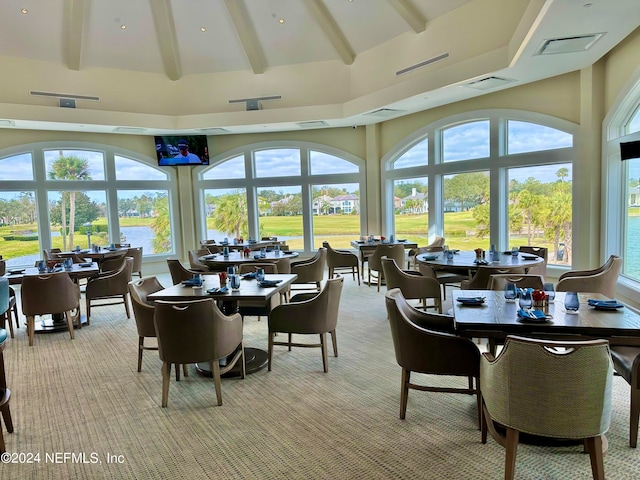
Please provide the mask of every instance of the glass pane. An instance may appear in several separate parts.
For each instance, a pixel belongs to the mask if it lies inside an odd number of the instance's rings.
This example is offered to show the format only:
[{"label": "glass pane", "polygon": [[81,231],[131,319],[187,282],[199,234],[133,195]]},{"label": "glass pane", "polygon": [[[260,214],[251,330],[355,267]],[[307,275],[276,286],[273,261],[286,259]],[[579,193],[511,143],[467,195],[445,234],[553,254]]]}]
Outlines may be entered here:
[{"label": "glass pane", "polygon": [[111,244],[108,232],[106,191],[49,191],[48,196],[49,216],[52,246],[67,251],[77,246],[85,249],[93,244],[104,246]]},{"label": "glass pane", "polygon": [[525,168],[508,169],[509,187],[509,205],[508,209],[509,225],[509,247],[527,245],[548,247],[548,264],[571,265],[572,213],[572,164],[557,164],[544,166],[529,166]]},{"label": "glass pane", "polygon": [[220,243],[226,237],[229,239],[242,237],[248,239],[249,235],[248,226],[248,217],[246,189],[204,189],[207,235],[206,239],[213,239]]},{"label": "glass pane", "polygon": [[225,161],[206,170],[202,175],[202,179],[208,180],[211,179],[224,179],[245,178],[245,171],[244,156],[241,155]]},{"label": "glass pane", "polygon": [[322,247],[322,241],[328,241],[332,248],[351,248],[350,241],[360,237],[360,209],[359,184],[331,184],[333,185],[312,186],[312,203],[314,250]]},{"label": "glass pane", "polygon": [[637,241],[640,236],[640,159],[632,159],[627,161],[628,165],[628,176],[626,184],[627,189],[626,228],[624,233],[623,264],[623,274],[630,277],[636,281],[640,281],[640,242]]},{"label": "glass pane", "polygon": [[428,245],[428,178],[419,178],[396,180],[394,182],[394,217],[395,229],[394,233],[398,239],[406,239],[412,242],[415,242],[422,246]]},{"label": "glass pane", "polygon": [[444,212],[444,234],[448,247],[463,250],[473,250],[477,248],[489,249],[490,245],[489,231],[490,225],[489,190],[489,174],[485,171],[444,176],[443,190]]},{"label": "glass pane", "polygon": [[257,190],[259,211],[260,216],[259,223],[261,237],[274,236],[280,241],[285,240],[292,250],[304,250],[303,231],[303,221],[301,187],[296,185],[289,187],[273,187],[261,188]]},{"label": "glass pane", "polygon": [[425,139],[412,147],[398,158],[393,164],[393,169],[399,169],[423,165],[427,165],[428,161],[428,139]]},{"label": "glass pane", "polygon": [[52,150],[50,151],[44,151],[45,166],[48,179],[53,180],[85,181],[94,180],[105,180],[104,155],[100,152],[75,150]]},{"label": "glass pane", "polygon": [[117,190],[118,199],[119,237],[111,240],[111,243],[129,243],[133,247],[143,247],[143,254],[174,253],[172,238],[169,202],[169,192],[165,190]]},{"label": "glass pane", "polygon": [[359,171],[358,166],[348,161],[326,153],[314,151],[310,151],[310,171],[312,175],[324,174],[347,173],[356,173]]},{"label": "glass pane", "polygon": [[508,154],[512,154],[572,147],[573,138],[571,134],[549,127],[532,123],[517,121],[508,121]]},{"label": "glass pane", "polygon": [[116,180],[169,180],[169,175],[165,172],[138,161],[116,155],[114,157],[116,176]]},{"label": "glass pane", "polygon": [[34,180],[33,172],[32,158],[30,153],[25,153],[0,159],[0,180]]},{"label": "glass pane", "polygon": [[298,149],[276,149],[272,150],[255,151],[255,167],[256,177],[270,177],[297,176],[301,175],[300,154]]},{"label": "glass pane", "polygon": [[639,131],[640,131],[640,106],[639,106],[628,125],[627,133],[633,133]]},{"label": "glass pane", "polygon": [[36,260],[40,258],[40,249],[38,235],[37,211],[34,191],[2,191],[0,195],[0,252],[7,263],[8,268],[27,265],[32,267]]},{"label": "glass pane", "polygon": [[489,120],[468,123],[448,128],[442,132],[443,144],[443,161],[447,162],[489,157],[490,152],[489,143]]}]

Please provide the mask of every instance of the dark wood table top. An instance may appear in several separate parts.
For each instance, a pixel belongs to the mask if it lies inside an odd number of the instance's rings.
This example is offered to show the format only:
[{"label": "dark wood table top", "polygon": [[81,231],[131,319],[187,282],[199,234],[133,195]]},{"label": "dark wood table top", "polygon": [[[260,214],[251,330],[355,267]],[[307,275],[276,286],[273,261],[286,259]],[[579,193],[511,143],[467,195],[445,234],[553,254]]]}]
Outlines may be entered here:
[{"label": "dark wood table top", "polygon": [[81,266],[85,264],[73,264],[71,271],[67,271],[62,268],[57,268],[52,272],[40,273],[36,267],[20,268],[9,268],[4,276],[4,277],[8,279],[10,284],[21,284],[24,276],[31,275],[47,275],[52,273],[67,272],[72,279],[86,278],[99,274],[99,267],[96,262],[92,262],[87,266]]},{"label": "dark wood table top", "polygon": [[211,268],[215,269],[220,267],[237,265],[245,263],[260,263],[265,262],[274,263],[283,258],[288,258],[293,259],[299,256],[298,252],[293,251],[289,252],[280,251],[278,254],[274,251],[266,252],[266,257],[262,258],[254,258],[259,255],[259,252],[252,251],[248,257],[244,257],[243,253],[239,251],[230,251],[228,257],[226,257],[221,253],[206,255],[198,258],[198,260]]},{"label": "dark wood table top", "polygon": [[543,258],[534,255],[524,254],[520,254],[513,256],[509,253],[508,255],[501,252],[498,261],[490,261],[487,251],[487,265],[476,263],[476,255],[474,251],[459,251],[454,254],[454,258],[449,260],[445,258],[442,252],[425,253],[417,256],[416,261],[436,266],[476,269],[480,266],[487,268],[506,270],[516,268],[523,268],[527,269],[533,266],[541,264],[544,262]]},{"label": "dark wood table top", "polygon": [[[577,313],[567,313],[564,307],[565,292],[556,292],[555,302],[549,304],[549,315],[553,316],[546,322],[535,322],[519,319],[517,315],[518,302],[507,302],[502,291],[474,290],[459,290],[453,292],[454,315],[457,331],[463,336],[487,338],[503,338],[507,335],[528,335],[562,339],[566,340],[568,335],[578,338],[604,338],[609,340],[611,344],[640,345],[640,315],[628,307],[608,310],[600,310],[588,305],[588,299],[611,300],[600,293],[579,293],[580,306]],[[465,306],[457,300],[461,297],[485,297],[485,302],[478,306]]]},{"label": "dark wood table top", "polygon": [[88,258],[100,261],[106,258],[113,256],[117,256],[128,251],[130,249],[127,247],[119,247],[114,249],[104,248],[100,248],[98,252],[94,252],[89,249],[83,249],[78,252],[77,250],[60,252],[56,254],[62,257],[69,256],[73,254],[77,254],[83,258]]},{"label": "dark wood table top", "polygon": [[375,249],[379,244],[388,245],[403,245],[407,249],[417,248],[417,243],[413,242],[405,241],[401,241],[397,240],[393,242],[386,241],[379,241],[381,240],[370,242],[367,240],[352,240],[350,243],[352,247],[360,250],[367,249]]}]

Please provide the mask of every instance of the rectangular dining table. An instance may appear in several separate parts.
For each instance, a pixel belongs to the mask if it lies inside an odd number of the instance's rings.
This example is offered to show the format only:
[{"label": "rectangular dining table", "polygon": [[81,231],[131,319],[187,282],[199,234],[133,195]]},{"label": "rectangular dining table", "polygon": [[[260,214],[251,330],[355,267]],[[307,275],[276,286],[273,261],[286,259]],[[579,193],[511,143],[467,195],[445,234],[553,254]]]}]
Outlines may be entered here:
[{"label": "rectangular dining table", "polygon": [[392,242],[388,241],[375,240],[371,242],[367,240],[352,240],[350,243],[352,247],[358,250],[361,266],[360,270],[362,279],[364,279],[364,264],[367,259],[375,250],[377,246],[381,244],[388,245],[403,245],[406,250],[414,248],[417,248],[417,243],[405,241],[396,240]]},{"label": "rectangular dining table", "polygon": [[[260,287],[256,279],[247,277],[241,280],[240,290],[234,291],[230,289],[224,294],[211,294],[207,292],[210,288],[220,288],[219,275],[203,275],[203,288],[198,288],[178,284],[148,295],[148,300],[181,301],[187,301],[208,298],[214,299],[222,311],[228,315],[238,311],[238,304],[245,302],[269,302],[278,297],[280,292],[288,288],[297,278],[297,274],[266,274],[265,280],[274,281],[281,280],[275,287]],[[257,372],[267,365],[267,351],[253,347],[245,347],[245,368],[247,374]],[[207,376],[213,376],[207,363],[196,364],[196,369],[199,374]],[[240,365],[239,364],[223,376],[240,376]]]},{"label": "rectangular dining table", "polygon": [[[453,292],[453,310],[457,332],[462,336],[489,339],[490,344],[504,341],[507,335],[515,335],[564,340],[581,340],[599,338],[607,339],[613,345],[640,346],[640,314],[627,307],[606,309],[598,309],[588,304],[588,299],[611,300],[600,293],[579,293],[580,306],[577,313],[568,313],[564,306],[565,292],[557,292],[553,303],[549,304],[548,314],[551,318],[541,321],[522,319],[516,315],[519,308],[518,301],[507,302],[502,291],[474,290],[461,290]],[[458,300],[462,297],[477,297],[484,298],[484,302],[477,305],[465,305]]]}]

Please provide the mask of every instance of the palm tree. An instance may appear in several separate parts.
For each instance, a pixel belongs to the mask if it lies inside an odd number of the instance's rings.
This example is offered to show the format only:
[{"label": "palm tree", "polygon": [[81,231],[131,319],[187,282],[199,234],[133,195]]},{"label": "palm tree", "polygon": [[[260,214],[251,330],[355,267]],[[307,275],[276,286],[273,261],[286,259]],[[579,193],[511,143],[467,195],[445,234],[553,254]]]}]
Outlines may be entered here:
[{"label": "palm tree", "polygon": [[[86,180],[91,180],[88,162],[86,159],[73,155],[64,156],[62,150],[58,159],[54,161],[48,174],[49,178],[53,180],[67,180],[71,181]],[[69,202],[69,226],[68,230],[70,247],[74,245],[75,215],[75,197],[76,191],[61,192],[61,208],[63,249],[67,251],[67,229],[66,206],[66,197],[68,194]]]},{"label": "palm tree", "polygon": [[567,177],[569,174],[568,169],[564,167],[561,167],[556,173],[556,174],[560,179],[561,182],[563,182],[565,177]]},{"label": "palm tree", "polygon": [[234,234],[237,239],[248,232],[248,213],[246,195],[239,193],[222,195],[216,199],[216,205],[215,209],[212,213],[214,229],[229,234]]}]

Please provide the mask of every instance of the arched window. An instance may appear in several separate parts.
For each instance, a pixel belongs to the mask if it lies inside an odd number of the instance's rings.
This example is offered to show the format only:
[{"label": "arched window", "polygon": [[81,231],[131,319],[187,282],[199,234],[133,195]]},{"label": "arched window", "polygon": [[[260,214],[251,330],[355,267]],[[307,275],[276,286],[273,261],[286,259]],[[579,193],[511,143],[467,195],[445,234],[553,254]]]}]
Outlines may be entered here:
[{"label": "arched window", "polygon": [[547,116],[515,111],[491,110],[479,112],[470,112],[443,119],[416,132],[401,142],[383,158],[383,181],[385,185],[384,218],[386,231],[426,246],[435,235],[443,235],[449,247],[468,250],[479,248],[488,249],[492,243],[503,249],[524,245],[547,246],[550,251],[550,263],[570,265],[572,229],[571,206],[574,124]]},{"label": "arched window", "polygon": [[0,153],[0,229],[2,236],[0,251],[11,265],[29,265],[41,256],[42,249],[51,247],[69,250],[76,247],[87,248],[92,244],[128,243],[143,247],[143,255],[148,256],[175,253],[170,202],[175,193],[171,180],[174,171],[158,169],[153,160],[112,147],[74,142],[50,142],[11,148]]},{"label": "arched window", "polygon": [[351,248],[349,242],[360,235],[363,217],[360,196],[364,189],[364,162],[352,155],[323,146],[298,142],[268,143],[249,146],[229,152],[211,160],[211,166],[194,170],[194,182],[202,218],[201,237],[218,240],[237,237],[248,238],[275,237],[287,243],[291,249],[309,251],[321,247],[324,240],[329,241],[333,247]]}]

